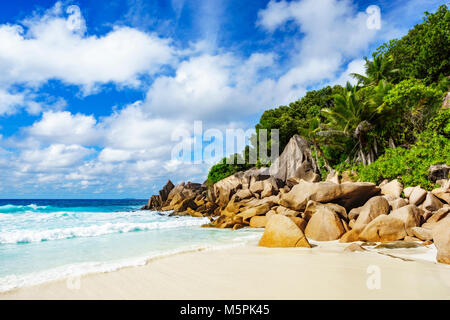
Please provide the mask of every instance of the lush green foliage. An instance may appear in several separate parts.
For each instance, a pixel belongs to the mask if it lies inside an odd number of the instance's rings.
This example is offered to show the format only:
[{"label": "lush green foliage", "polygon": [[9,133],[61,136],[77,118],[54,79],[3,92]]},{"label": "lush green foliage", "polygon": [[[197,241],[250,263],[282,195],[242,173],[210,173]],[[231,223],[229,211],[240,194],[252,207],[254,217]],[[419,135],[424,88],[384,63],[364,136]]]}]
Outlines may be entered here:
[{"label": "lush green foliage", "polygon": [[356,168],[359,178],[363,181],[368,181],[378,183],[385,179],[397,179],[404,184],[405,187],[418,185],[431,190],[434,186],[428,179],[428,172],[430,165],[450,163],[450,139],[433,131],[429,130],[419,135],[417,143],[409,148],[400,147],[387,149],[385,154],[383,155],[370,165],[366,166],[359,164]]},{"label": "lush green foliage", "polygon": [[228,158],[224,158],[216,164],[212,166],[208,174],[207,183],[211,185],[239,171],[243,171],[255,166],[255,165],[249,164],[249,156],[250,148],[251,147],[247,146],[244,151],[244,155],[240,154],[234,154]]},{"label": "lush green foliage", "polygon": [[[399,40],[394,40],[380,47],[372,56],[372,60],[365,58],[365,75],[352,74],[358,81],[358,85],[354,86],[347,84],[346,88],[340,86],[328,87],[307,92],[303,98],[286,106],[265,111],[256,127],[257,132],[262,129],[279,129],[280,150],[284,149],[290,138],[295,134],[300,134],[310,143],[319,173],[324,177],[332,170],[355,170],[360,180],[378,182],[384,179],[400,179],[406,186],[415,185],[431,188],[432,184],[427,180],[429,165],[441,163],[450,164],[450,110],[441,110],[442,99],[450,87],[450,13],[446,5],[442,5],[435,14],[426,13],[423,23],[417,25],[405,36]],[[247,163],[239,165],[221,163],[211,167],[208,180],[213,183],[236,172],[251,167]],[[269,135],[268,150],[272,142]]]},{"label": "lush green foliage", "polygon": [[213,184],[239,171],[241,171],[245,170],[249,168],[248,165],[242,164],[227,164],[226,162],[226,158],[223,158],[219,163],[212,166],[208,174],[207,180],[208,184]]},{"label": "lush green foliage", "polygon": [[428,124],[428,129],[447,138],[448,139],[450,139],[450,109],[443,109],[439,111],[439,112]]},{"label": "lush green foliage", "polygon": [[392,57],[393,61],[393,67],[399,70],[398,79],[404,79],[411,78],[424,79],[426,84],[430,84],[437,81],[441,75],[449,75],[450,71],[450,59],[449,55],[450,49],[450,13],[446,5],[442,5],[435,13],[425,13],[424,22],[416,26],[411,30],[401,40],[394,40],[380,47],[378,52]]},{"label": "lush green foliage", "polygon": [[301,129],[308,129],[311,120],[320,116],[320,109],[328,107],[332,107],[334,103],[333,95],[343,92],[344,88],[340,86],[331,87],[329,86],[318,90],[308,91],[305,96],[299,100],[288,105],[290,106],[281,106],[275,109],[266,110],[261,117],[259,122],[256,126],[257,133],[261,129],[266,129],[269,131],[272,129],[279,129],[279,136],[280,150],[283,150],[291,137],[295,134],[300,133]]},{"label": "lush green foliage", "polygon": [[387,92],[383,99],[383,103],[379,107],[379,111],[383,116],[382,122],[384,125],[379,127],[378,134],[381,142],[385,142],[390,138],[394,141],[395,145],[408,145],[415,142],[415,134],[424,130],[426,125],[438,110],[441,104],[443,93],[440,89],[435,86],[426,86],[421,80],[413,79],[409,79],[400,82]]}]

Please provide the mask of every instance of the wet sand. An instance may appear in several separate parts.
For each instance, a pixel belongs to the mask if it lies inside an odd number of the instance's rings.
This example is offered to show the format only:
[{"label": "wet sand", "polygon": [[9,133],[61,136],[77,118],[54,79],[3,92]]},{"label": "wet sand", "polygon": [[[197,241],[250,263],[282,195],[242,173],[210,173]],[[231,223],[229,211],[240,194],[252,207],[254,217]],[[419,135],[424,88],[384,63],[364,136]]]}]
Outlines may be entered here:
[{"label": "wet sand", "polygon": [[349,245],[334,242],[321,244],[312,249],[296,248],[271,249],[258,247],[254,244],[230,249],[183,253],[152,260],[143,266],[131,267],[107,273],[91,274],[76,278],[63,279],[34,286],[15,289],[0,294],[0,299],[450,299],[450,266],[437,263],[432,259],[436,249],[424,247],[401,249],[380,249],[362,252],[343,252],[344,248]]}]

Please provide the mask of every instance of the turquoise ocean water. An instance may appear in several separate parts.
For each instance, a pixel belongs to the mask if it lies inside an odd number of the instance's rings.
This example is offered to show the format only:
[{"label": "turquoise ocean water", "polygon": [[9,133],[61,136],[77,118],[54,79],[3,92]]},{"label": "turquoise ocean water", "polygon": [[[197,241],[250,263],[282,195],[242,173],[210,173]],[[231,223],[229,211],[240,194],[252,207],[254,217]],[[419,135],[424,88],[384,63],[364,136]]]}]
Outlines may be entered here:
[{"label": "turquoise ocean water", "polygon": [[75,276],[90,273],[111,271],[125,266],[142,265],[150,258],[196,250],[211,250],[241,245],[250,241],[255,241],[261,234],[260,230],[241,229],[236,231],[204,228],[199,227],[210,220],[206,218],[178,217],[170,217],[165,213],[138,210],[146,200],[0,200],[0,292],[21,286],[35,284],[70,276]]}]

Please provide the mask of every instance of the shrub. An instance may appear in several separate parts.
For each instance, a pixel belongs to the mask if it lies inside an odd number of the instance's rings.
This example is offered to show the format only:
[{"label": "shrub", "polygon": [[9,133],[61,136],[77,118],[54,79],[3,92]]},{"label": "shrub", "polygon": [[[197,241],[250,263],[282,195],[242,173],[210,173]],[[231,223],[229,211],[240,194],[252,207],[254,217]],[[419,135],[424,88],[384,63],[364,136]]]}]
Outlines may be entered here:
[{"label": "shrub", "polygon": [[405,187],[419,185],[429,190],[436,186],[432,182],[428,180],[428,171],[430,166],[436,164],[450,164],[450,139],[429,129],[418,136],[417,142],[408,149],[401,147],[387,149],[385,154],[368,166],[359,165],[355,168],[361,181],[366,181],[378,183],[385,179],[397,179],[403,183]]},{"label": "shrub", "polygon": [[238,154],[235,154],[229,157],[233,159],[233,163],[226,163],[228,158],[224,158],[216,164],[212,166],[208,173],[207,182],[208,185],[212,185],[217,182],[227,177],[232,175],[237,172],[242,171],[249,169],[255,165],[248,164],[248,160],[246,163],[241,164],[237,163],[243,161],[237,161],[243,159],[242,155]]},{"label": "shrub", "polygon": [[426,86],[421,80],[413,79],[409,79],[400,82],[385,95],[383,99],[384,103],[382,106],[383,118],[383,124],[377,134],[383,138],[378,140],[388,142],[388,137],[392,137],[397,145],[409,144],[414,142],[416,133],[424,131],[428,122],[435,116],[442,102],[443,92],[434,86]]}]

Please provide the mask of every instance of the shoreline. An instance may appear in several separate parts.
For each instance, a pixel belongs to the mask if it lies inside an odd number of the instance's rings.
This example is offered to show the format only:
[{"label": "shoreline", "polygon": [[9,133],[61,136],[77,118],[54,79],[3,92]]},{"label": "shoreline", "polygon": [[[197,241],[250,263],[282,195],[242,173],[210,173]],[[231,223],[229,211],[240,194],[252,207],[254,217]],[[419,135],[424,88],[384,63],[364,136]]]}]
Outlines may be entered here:
[{"label": "shoreline", "polygon": [[134,256],[117,260],[101,262],[83,262],[61,266],[45,270],[33,272],[18,276],[14,275],[8,275],[0,279],[1,280],[9,278],[14,279],[13,283],[6,281],[0,281],[0,300],[2,294],[17,290],[41,285],[58,281],[66,280],[69,278],[74,279],[78,277],[85,277],[91,275],[114,272],[129,268],[144,266],[154,261],[177,255],[206,251],[214,251],[230,249],[245,245],[250,242],[254,242],[261,235],[255,235],[242,238],[240,242],[216,244],[205,244],[191,245],[175,249],[147,254],[139,256]]},{"label": "shoreline", "polygon": [[[342,252],[348,245],[335,242],[317,243],[311,242],[316,246],[312,249],[300,248],[267,248],[257,247],[255,243],[247,243],[236,247],[214,250],[200,250],[169,255],[150,259],[145,265],[124,267],[114,271],[88,274],[77,278],[65,278],[32,286],[27,286],[0,293],[0,300],[15,299],[208,299],[450,299],[450,266],[422,259],[430,257],[434,249],[426,247],[399,249],[380,249],[361,252]],[[375,269],[379,274],[380,288],[368,289],[367,284]]]}]

